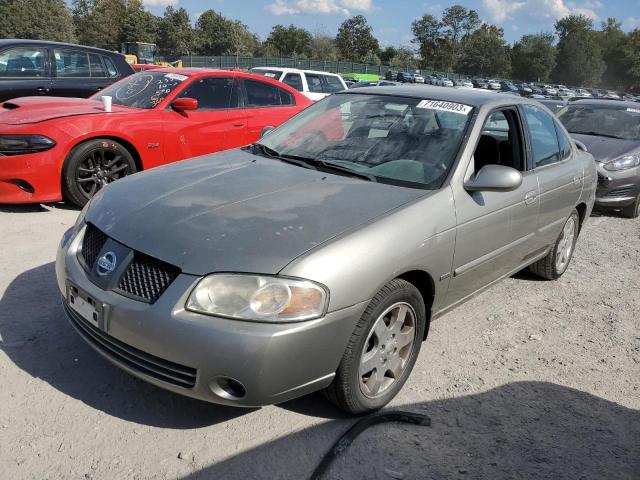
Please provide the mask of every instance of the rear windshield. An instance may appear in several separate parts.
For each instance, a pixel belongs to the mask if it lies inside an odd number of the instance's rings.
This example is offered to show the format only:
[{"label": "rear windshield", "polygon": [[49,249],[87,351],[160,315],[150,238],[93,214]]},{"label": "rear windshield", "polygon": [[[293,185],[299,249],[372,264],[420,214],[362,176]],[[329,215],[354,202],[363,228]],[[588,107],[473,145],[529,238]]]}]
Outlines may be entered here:
[{"label": "rear windshield", "polygon": [[111,96],[113,105],[114,104],[144,109],[150,109],[154,108],[165,98],[188,78],[188,76],[175,73],[158,72],[150,71],[144,71],[130,76],[104,89],[92,97],[98,99],[103,96]]},{"label": "rear windshield", "polygon": [[283,72],[276,70],[255,69],[252,69],[251,68],[250,73],[261,75],[278,80]]},{"label": "rear windshield", "polygon": [[558,113],[558,117],[570,133],[579,134],[597,135],[636,141],[640,140],[640,105],[633,107],[610,105],[582,104],[574,104],[568,106]]}]

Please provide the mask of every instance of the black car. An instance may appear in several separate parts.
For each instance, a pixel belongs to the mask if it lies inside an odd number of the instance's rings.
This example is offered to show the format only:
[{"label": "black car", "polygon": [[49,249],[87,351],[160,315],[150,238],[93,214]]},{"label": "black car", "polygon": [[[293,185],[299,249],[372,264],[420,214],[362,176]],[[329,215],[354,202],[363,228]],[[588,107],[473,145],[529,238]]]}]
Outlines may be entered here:
[{"label": "black car", "polygon": [[396,79],[396,81],[403,83],[415,83],[415,79],[413,75],[413,74],[406,72],[398,72]]},{"label": "black car", "polygon": [[105,50],[65,43],[32,40],[2,39],[0,43],[0,102],[13,98],[26,96],[43,95],[70,97],[87,97],[114,82],[135,72],[121,54]]},{"label": "black car", "polygon": [[518,87],[512,83],[503,81],[504,82],[500,82],[500,87],[501,91],[506,92],[510,92],[517,93],[518,91]]}]

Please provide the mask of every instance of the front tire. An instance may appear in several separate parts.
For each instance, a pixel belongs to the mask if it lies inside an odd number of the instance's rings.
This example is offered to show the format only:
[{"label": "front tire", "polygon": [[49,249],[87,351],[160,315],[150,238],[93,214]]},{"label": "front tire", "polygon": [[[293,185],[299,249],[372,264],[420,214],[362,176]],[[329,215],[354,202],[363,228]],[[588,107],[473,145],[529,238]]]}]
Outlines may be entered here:
[{"label": "front tire", "polygon": [[135,162],[130,152],[119,142],[109,139],[93,139],[79,145],[71,151],[64,163],[62,173],[62,188],[64,198],[78,206],[84,206],[93,196],[99,190],[108,184],[125,176],[135,173],[137,170]]},{"label": "front tire", "polygon": [[341,409],[353,414],[361,414],[380,409],[390,401],[404,385],[412,370],[420,350],[426,326],[426,318],[424,302],[420,293],[414,285],[402,279],[395,279],[382,288],[373,298],[358,322],[349,342],[333,382],[325,391],[326,396]]},{"label": "front tire", "polygon": [[623,217],[628,218],[637,218],[640,214],[640,193],[636,198],[634,202],[630,205],[622,209],[621,213]]},{"label": "front tire", "polygon": [[571,260],[578,236],[580,225],[578,212],[574,209],[565,223],[559,236],[550,252],[543,258],[530,266],[530,270],[535,274],[543,278],[550,280],[555,280],[564,274]]}]

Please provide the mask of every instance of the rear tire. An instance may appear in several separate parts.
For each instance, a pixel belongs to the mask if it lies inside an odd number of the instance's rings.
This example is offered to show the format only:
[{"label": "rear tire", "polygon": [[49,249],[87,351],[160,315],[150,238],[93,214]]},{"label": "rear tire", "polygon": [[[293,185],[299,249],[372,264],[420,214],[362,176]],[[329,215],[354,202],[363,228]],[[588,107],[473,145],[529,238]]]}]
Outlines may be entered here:
[{"label": "rear tire", "polygon": [[531,272],[545,279],[554,280],[563,275],[570,263],[578,236],[580,225],[578,212],[574,209],[565,223],[561,232],[553,247],[547,255],[530,266]]},{"label": "rear tire", "polygon": [[96,192],[108,184],[125,176],[132,174],[137,171],[135,160],[127,149],[120,143],[111,139],[102,139],[98,138],[83,143],[77,146],[70,152],[63,165],[62,174],[62,189],[64,198],[74,204],[82,207],[89,201]]},{"label": "rear tire", "polygon": [[640,193],[636,198],[634,202],[630,205],[622,209],[621,213],[623,217],[628,218],[637,218],[640,214]]},{"label": "rear tire", "polygon": [[418,356],[423,339],[426,326],[425,308],[422,296],[415,286],[403,279],[395,279],[382,288],[373,298],[355,327],[332,384],[323,391],[326,397],[340,408],[352,414],[361,414],[380,409],[396,395],[408,378]]}]

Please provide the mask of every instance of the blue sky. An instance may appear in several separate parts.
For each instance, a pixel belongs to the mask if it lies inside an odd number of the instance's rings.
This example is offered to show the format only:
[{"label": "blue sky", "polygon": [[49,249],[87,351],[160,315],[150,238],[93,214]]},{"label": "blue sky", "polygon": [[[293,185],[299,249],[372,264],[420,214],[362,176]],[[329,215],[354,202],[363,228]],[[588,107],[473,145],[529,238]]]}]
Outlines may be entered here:
[{"label": "blue sky", "polygon": [[510,43],[525,34],[552,30],[556,19],[572,13],[581,13],[593,18],[596,25],[608,17],[614,17],[622,21],[624,30],[640,28],[640,0],[461,0],[454,2],[440,0],[429,2],[418,0],[142,0],[152,13],[161,14],[167,5],[187,8],[194,21],[203,10],[212,8],[231,18],[237,19],[246,24],[263,39],[267,36],[272,26],[279,23],[287,25],[291,23],[306,28],[312,32],[320,32],[334,35],[341,22],[350,15],[365,14],[375,33],[383,46],[390,45],[409,44],[411,37],[410,25],[413,20],[425,13],[440,15],[443,9],[457,3],[479,11],[481,19],[504,28],[505,36]]}]

